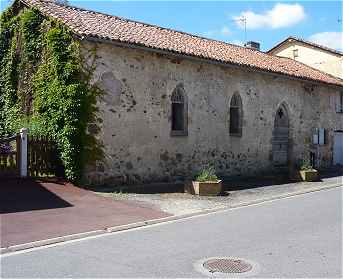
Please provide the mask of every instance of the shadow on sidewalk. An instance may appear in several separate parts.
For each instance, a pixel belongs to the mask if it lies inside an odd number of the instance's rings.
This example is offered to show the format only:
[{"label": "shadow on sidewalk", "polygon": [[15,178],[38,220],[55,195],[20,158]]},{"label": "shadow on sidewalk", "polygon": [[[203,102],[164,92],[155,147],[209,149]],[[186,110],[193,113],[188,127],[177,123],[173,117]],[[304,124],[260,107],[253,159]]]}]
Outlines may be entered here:
[{"label": "shadow on sidewalk", "polygon": [[[262,187],[280,185],[299,182],[302,180],[297,179],[291,179],[286,175],[269,175],[271,176],[255,177],[251,177],[237,176],[233,177],[227,176],[220,177],[223,182],[223,195],[228,195],[224,192],[259,188]],[[98,192],[107,193],[114,193],[112,192],[121,193],[146,194],[178,193],[184,193],[184,183],[171,183],[151,183],[135,185],[115,185],[93,186],[86,187],[86,189]],[[320,170],[320,178],[317,182],[323,182],[323,179],[339,177],[343,175],[343,166],[338,166],[324,170]]]},{"label": "shadow on sidewalk", "polygon": [[321,178],[325,179],[328,178],[332,178],[336,177],[343,176],[343,166],[336,166],[326,170],[322,170],[320,173]]},{"label": "shadow on sidewalk", "polygon": [[[58,196],[43,186],[42,186],[40,182],[29,179],[9,178],[0,178],[0,214],[37,210],[59,208],[71,207],[73,205],[62,199]],[[61,187],[65,187],[61,183]]]}]

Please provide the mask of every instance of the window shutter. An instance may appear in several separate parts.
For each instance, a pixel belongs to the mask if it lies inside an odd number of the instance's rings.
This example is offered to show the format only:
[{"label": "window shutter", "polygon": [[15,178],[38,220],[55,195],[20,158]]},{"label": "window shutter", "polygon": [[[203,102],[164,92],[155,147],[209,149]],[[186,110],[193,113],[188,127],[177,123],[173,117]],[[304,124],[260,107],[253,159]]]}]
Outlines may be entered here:
[{"label": "window shutter", "polygon": [[319,128],[319,145],[324,145],[325,143],[325,129],[323,128]]},{"label": "window shutter", "polygon": [[342,113],[343,111],[343,92],[338,92],[336,96],[336,103],[335,101],[336,111],[338,113]]}]

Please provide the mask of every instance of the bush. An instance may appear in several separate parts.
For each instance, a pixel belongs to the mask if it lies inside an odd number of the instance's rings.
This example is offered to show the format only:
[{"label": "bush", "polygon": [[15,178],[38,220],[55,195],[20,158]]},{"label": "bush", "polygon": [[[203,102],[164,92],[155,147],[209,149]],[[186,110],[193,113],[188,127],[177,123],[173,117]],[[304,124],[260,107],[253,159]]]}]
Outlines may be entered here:
[{"label": "bush", "polygon": [[216,174],[215,170],[211,165],[210,167],[206,167],[201,170],[199,174],[195,177],[195,181],[199,182],[214,181],[218,181],[218,178]]},{"label": "bush", "polygon": [[312,170],[313,168],[309,159],[304,159],[302,160],[301,161],[300,166],[300,170]]}]

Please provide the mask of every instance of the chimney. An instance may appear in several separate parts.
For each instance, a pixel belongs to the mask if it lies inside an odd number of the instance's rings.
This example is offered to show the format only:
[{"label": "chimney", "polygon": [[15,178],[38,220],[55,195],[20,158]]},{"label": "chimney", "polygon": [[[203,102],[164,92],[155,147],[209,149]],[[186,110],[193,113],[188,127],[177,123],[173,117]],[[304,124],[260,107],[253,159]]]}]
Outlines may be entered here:
[{"label": "chimney", "polygon": [[255,50],[260,50],[260,43],[252,41],[248,41],[248,42],[244,44],[245,47]]}]

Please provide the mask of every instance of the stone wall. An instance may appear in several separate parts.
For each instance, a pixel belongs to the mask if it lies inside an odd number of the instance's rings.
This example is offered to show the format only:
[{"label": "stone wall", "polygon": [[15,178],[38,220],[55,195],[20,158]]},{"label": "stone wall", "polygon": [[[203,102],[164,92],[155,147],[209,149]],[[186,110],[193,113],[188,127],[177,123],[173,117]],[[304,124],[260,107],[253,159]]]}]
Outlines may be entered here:
[{"label": "stone wall", "polygon": [[[93,81],[106,93],[98,101],[99,110],[97,127],[90,125],[89,132],[95,134],[104,147],[105,157],[103,161],[90,165],[84,175],[91,183],[135,183],[165,181],[174,181],[181,178],[190,177],[206,164],[212,164],[221,175],[229,176],[240,175],[258,175],[272,170],[272,137],[275,115],[279,105],[285,102],[290,114],[291,160],[295,162],[309,152],[313,128],[322,127],[328,129],[328,143],[319,150],[324,165],[332,163],[332,138],[334,129],[343,129],[343,115],[335,113],[335,95],[337,91],[326,86],[314,86],[298,81],[272,75],[181,59],[173,58],[140,50],[120,48],[110,44],[98,44],[87,42],[82,42],[85,59],[90,64],[90,55],[96,46],[97,58]],[[182,83],[188,98],[188,136],[171,136],[171,95],[176,86]],[[229,136],[229,108],[230,98],[236,91],[241,95],[243,106],[243,122],[242,137]]]}]

